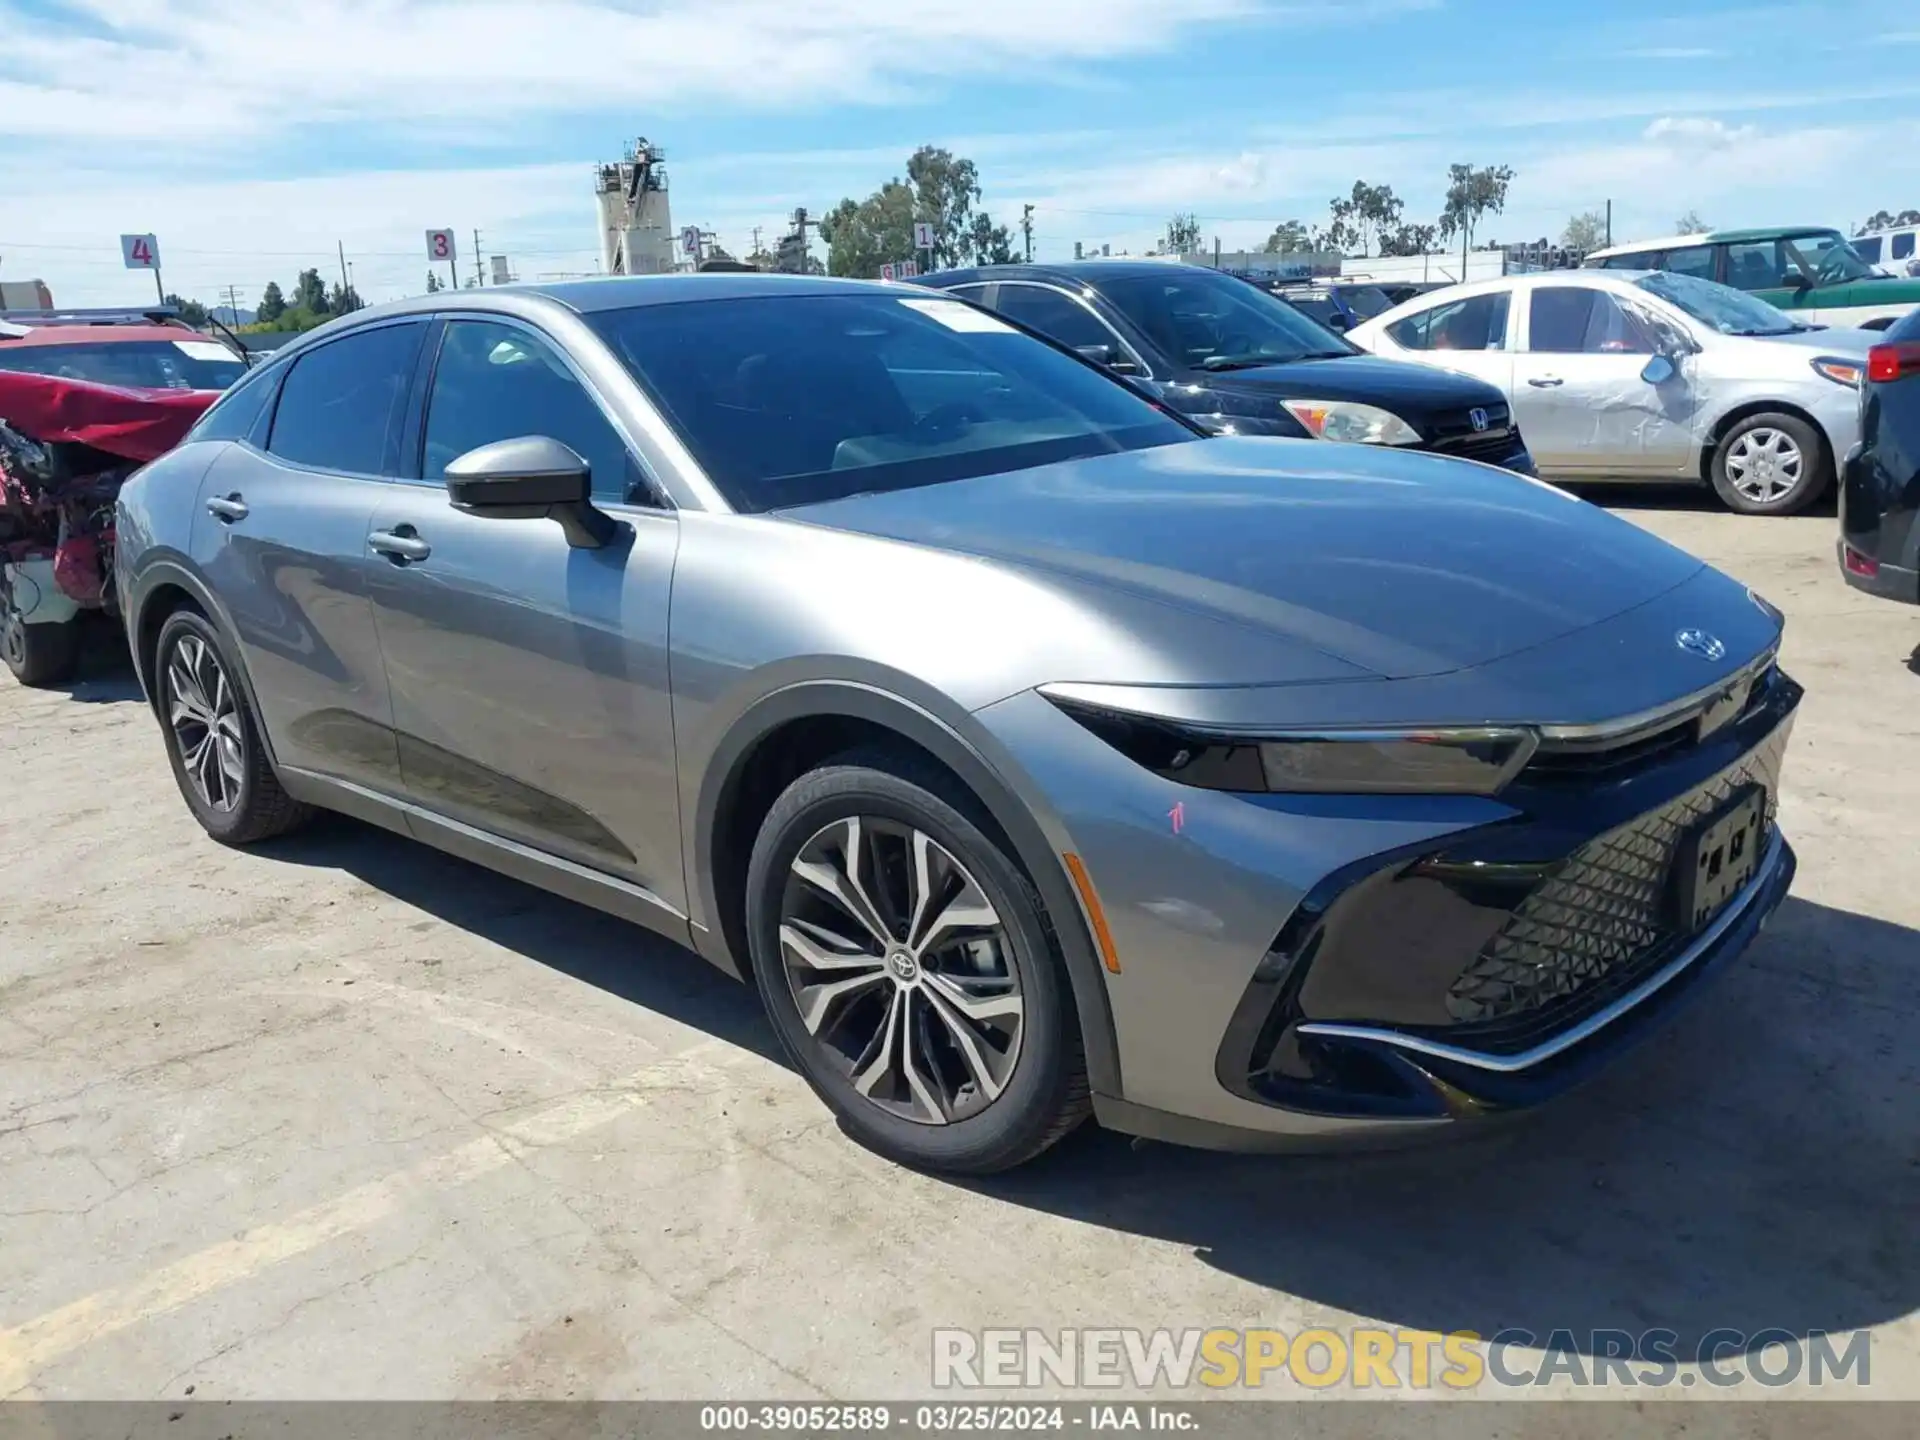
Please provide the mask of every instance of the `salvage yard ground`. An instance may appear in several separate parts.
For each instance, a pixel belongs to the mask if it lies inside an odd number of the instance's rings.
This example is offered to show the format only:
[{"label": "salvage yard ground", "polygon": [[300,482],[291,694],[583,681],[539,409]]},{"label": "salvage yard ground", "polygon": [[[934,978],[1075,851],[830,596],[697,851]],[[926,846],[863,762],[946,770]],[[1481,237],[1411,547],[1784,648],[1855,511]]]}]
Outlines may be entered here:
[{"label": "salvage yard ground", "polygon": [[1788,612],[1786,665],[1809,690],[1789,757],[1780,816],[1801,856],[1796,891],[1755,949],[1656,1040],[1543,1118],[1471,1144],[1368,1157],[1287,1159],[1202,1155],[1084,1130],[1026,1173],[957,1186],[899,1170],[852,1146],[780,1059],[750,993],[646,933],[344,819],[248,854],[204,839],[175,792],[155,725],[110,646],[71,693],[0,689],[0,1397],[906,1397],[927,1392],[934,1327],[1349,1325],[1366,1321],[1430,1330],[1675,1329],[1683,1346],[1710,1330],[1873,1331],[1871,1394],[1920,1399],[1920,614],[1848,592],[1834,573],[1831,516],[1752,521],[1659,495],[1621,513],[1731,571]]}]

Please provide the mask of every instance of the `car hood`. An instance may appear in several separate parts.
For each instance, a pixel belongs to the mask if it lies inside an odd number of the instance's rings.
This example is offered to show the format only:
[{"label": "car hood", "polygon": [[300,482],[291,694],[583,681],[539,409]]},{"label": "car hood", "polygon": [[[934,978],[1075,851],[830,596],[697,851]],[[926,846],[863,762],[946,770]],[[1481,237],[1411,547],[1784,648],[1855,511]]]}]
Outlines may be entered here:
[{"label": "car hood", "polygon": [[1854,328],[1824,328],[1778,335],[1758,336],[1730,336],[1725,338],[1738,340],[1745,344],[1772,346],[1779,345],[1805,350],[1809,353],[1864,360],[1871,347],[1882,340],[1882,334]]},{"label": "car hood", "polygon": [[1634,608],[1690,579],[1703,564],[1637,527],[1544,485],[1479,464],[1375,447],[1292,440],[1222,437],[922,487],[856,496],[781,512],[789,519],[975,556],[1068,584],[1128,592],[1173,607],[1278,633],[1353,666],[1390,678],[1443,674],[1541,646]]},{"label": "car hood", "polygon": [[1336,358],[1303,360],[1242,370],[1196,373],[1192,379],[1203,388],[1229,393],[1271,395],[1276,398],[1354,401],[1383,406],[1412,421],[1431,414],[1456,414],[1470,408],[1506,404],[1506,396],[1490,383],[1468,376],[1363,353]]}]

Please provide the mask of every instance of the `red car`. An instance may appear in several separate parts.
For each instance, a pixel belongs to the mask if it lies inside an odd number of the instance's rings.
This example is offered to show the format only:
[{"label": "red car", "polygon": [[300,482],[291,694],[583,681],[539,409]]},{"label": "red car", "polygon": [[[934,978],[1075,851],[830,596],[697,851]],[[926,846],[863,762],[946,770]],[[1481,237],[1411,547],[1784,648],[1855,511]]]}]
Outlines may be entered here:
[{"label": "red car", "polygon": [[23,684],[59,684],[71,676],[78,655],[78,623],[86,610],[116,610],[112,589],[113,505],[121,481],[140,464],[170,449],[224,388],[246,371],[240,354],[192,329],[143,317],[136,323],[0,323],[0,658]]}]

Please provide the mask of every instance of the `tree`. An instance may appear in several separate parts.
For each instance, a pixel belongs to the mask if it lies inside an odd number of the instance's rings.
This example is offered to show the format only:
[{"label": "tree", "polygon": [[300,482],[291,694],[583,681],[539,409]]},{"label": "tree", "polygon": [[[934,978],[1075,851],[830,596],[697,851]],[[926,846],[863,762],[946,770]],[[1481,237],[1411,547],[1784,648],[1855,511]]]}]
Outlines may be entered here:
[{"label": "tree", "polygon": [[1697,211],[1690,208],[1675,221],[1675,233],[1683,235],[1687,235],[1707,232],[1712,228],[1699,216]]},{"label": "tree", "polygon": [[1429,253],[1434,246],[1438,232],[1435,224],[1401,222],[1395,226],[1391,233],[1383,233],[1380,238],[1380,252],[1382,256],[1417,256]]},{"label": "tree", "polygon": [[821,237],[828,247],[828,269],[832,275],[870,278],[877,275],[881,265],[912,259],[915,192],[896,176],[863,201],[845,198],[818,222]]},{"label": "tree", "polygon": [[180,318],[188,324],[197,328],[206,324],[209,311],[200,302],[184,299],[177,294],[169,293],[163,297],[163,304],[173,307],[178,310]]},{"label": "tree", "polygon": [[1454,164],[1449,167],[1449,186],[1437,227],[1440,238],[1449,240],[1456,234],[1461,236],[1463,271],[1467,251],[1471,249],[1474,230],[1485,215],[1503,213],[1509,185],[1515,173],[1510,166],[1502,165],[1477,169],[1469,164]]},{"label": "tree", "polygon": [[1362,257],[1369,256],[1375,244],[1391,233],[1400,221],[1404,205],[1388,185],[1372,185],[1357,180],[1346,198],[1335,197],[1329,206],[1333,221],[1330,231],[1360,249]]},{"label": "tree", "polygon": [[269,281],[265,287],[256,312],[257,322],[264,324],[271,324],[279,320],[288,308],[287,303],[277,282]]},{"label": "tree", "polygon": [[1895,213],[1883,209],[1876,212],[1856,227],[1854,234],[1862,235],[1870,232],[1916,225],[1920,225],[1920,209],[1908,208]]},{"label": "tree", "polygon": [[337,282],[332,288],[328,302],[328,310],[333,315],[344,315],[364,307],[364,302],[352,286],[343,287]]},{"label": "tree", "polygon": [[427,275],[427,283],[426,290],[428,294],[438,293],[443,287],[434,270],[428,270]]},{"label": "tree", "polygon": [[[973,209],[981,194],[976,164],[941,147],[923,146],[908,159],[906,179],[895,176],[864,200],[844,199],[820,221],[820,234],[829,251],[827,269],[836,276],[875,277],[883,264],[921,259],[940,269],[970,263],[1009,263],[1014,259],[1008,228],[994,224],[986,212]],[[930,224],[934,241],[930,254],[918,254],[913,244],[915,222]]]},{"label": "tree", "polygon": [[1194,213],[1175,213],[1168,219],[1162,246],[1163,251],[1168,254],[1183,255],[1199,250],[1201,243],[1201,227]]},{"label": "tree", "polygon": [[1584,253],[1603,248],[1606,242],[1606,220],[1600,211],[1586,211],[1571,216],[1564,227],[1560,243],[1567,249]]},{"label": "tree", "polygon": [[326,287],[315,267],[298,272],[292,306],[316,315],[329,314],[329,301]]},{"label": "tree", "polygon": [[994,224],[989,214],[983,211],[974,215],[971,229],[966,241],[971,263],[978,264],[1010,264],[1016,261],[1008,227]]},{"label": "tree", "polygon": [[1265,243],[1264,252],[1271,254],[1288,254],[1307,250],[1311,236],[1307,226],[1297,219],[1290,219],[1277,225]]}]

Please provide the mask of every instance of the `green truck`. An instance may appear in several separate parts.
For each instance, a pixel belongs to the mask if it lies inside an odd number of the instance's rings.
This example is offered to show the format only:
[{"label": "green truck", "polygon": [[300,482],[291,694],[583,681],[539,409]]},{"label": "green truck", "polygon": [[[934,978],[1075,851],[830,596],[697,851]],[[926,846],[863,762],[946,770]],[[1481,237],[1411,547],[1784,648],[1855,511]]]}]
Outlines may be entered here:
[{"label": "green truck", "polygon": [[1840,231],[1829,227],[1802,226],[1724,230],[1613,246],[1587,255],[1583,265],[1593,268],[1672,271],[1722,283],[1753,294],[1806,325],[1882,330],[1920,304],[1920,278],[1893,277],[1863,261]]}]

